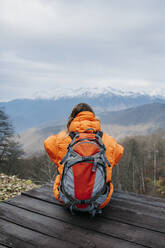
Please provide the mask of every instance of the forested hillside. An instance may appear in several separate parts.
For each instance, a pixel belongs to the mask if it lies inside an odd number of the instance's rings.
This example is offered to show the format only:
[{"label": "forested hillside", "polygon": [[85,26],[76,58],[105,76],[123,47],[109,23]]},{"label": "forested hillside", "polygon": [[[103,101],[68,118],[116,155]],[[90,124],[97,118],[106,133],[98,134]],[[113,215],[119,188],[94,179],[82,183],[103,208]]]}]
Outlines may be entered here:
[{"label": "forested hillside", "polygon": [[113,175],[113,180],[115,184],[116,189],[120,189],[126,191],[130,191],[139,193],[155,195],[165,197],[165,136],[165,129],[160,129],[154,134],[147,136],[141,136],[127,137],[120,142],[125,147],[125,152],[123,157],[119,164],[115,167]]}]

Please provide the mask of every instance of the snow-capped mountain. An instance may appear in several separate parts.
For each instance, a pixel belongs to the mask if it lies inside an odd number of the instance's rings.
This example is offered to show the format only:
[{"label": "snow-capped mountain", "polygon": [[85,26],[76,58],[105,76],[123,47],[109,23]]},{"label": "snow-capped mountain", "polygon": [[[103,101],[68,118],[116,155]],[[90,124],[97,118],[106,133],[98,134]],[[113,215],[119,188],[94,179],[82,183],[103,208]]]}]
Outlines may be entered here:
[{"label": "snow-capped mountain", "polygon": [[112,95],[130,97],[144,96],[146,95],[152,97],[154,97],[165,98],[165,89],[152,89],[148,90],[142,89],[135,89],[131,91],[124,90],[120,89],[116,89],[111,87],[102,88],[104,87],[89,87],[87,88],[57,88],[50,90],[42,90],[38,91],[33,94],[32,99],[52,99],[56,100],[61,98],[65,98],[84,97],[97,97],[100,95]]},{"label": "snow-capped mountain", "polygon": [[153,103],[165,103],[165,91],[161,90],[151,91],[146,92],[144,91],[126,91],[122,90],[114,89],[110,87],[105,88],[97,87],[98,88],[94,88],[60,89],[55,89],[50,92],[39,92],[34,95],[32,99],[18,99],[7,102],[1,102],[0,107],[4,107],[6,112],[9,116],[17,132],[22,132],[30,128],[35,127],[46,125],[48,123],[52,122],[57,124],[66,122],[67,119],[73,107],[77,104],[81,102],[85,102],[91,105],[98,116],[101,112],[121,110],[126,109],[131,107],[135,107],[146,104]]}]

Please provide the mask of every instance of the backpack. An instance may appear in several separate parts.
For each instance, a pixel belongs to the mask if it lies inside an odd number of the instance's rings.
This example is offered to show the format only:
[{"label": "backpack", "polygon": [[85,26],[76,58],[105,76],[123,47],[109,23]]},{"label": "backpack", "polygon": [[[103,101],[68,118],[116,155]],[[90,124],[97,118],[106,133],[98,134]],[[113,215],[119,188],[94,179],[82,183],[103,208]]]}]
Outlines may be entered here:
[{"label": "backpack", "polygon": [[76,211],[87,212],[91,213],[93,217],[97,213],[101,213],[101,209],[99,207],[106,199],[109,192],[109,187],[106,181],[106,165],[110,167],[111,166],[105,155],[106,149],[102,141],[102,137],[103,133],[99,131],[95,132],[89,128],[83,133],[73,132],[69,134],[72,140],[67,149],[68,149],[66,154],[59,164],[64,164],[64,166],[61,180],[59,190],[60,197],[66,207],[69,208],[73,215]]}]

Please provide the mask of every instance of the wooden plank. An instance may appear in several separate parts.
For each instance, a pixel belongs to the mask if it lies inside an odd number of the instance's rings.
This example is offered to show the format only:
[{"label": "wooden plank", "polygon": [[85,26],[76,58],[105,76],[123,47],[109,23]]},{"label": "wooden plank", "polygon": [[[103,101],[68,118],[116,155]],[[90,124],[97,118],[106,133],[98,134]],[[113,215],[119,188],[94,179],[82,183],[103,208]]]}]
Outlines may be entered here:
[{"label": "wooden plank", "polygon": [[0,248],[11,248],[8,246],[6,246],[2,244],[0,244]]},{"label": "wooden plank", "polygon": [[[142,200],[146,202],[148,202],[148,201],[153,204],[161,203],[165,204],[165,198],[158,197],[149,195],[142,194],[138,194],[133,192],[119,191],[114,191],[114,192],[113,196],[121,198],[128,198],[138,200],[136,199]],[[54,186],[52,184],[47,184],[47,186],[49,185],[50,187]]]},{"label": "wooden plank", "polygon": [[[29,211],[25,211],[25,210],[8,204],[2,203],[0,206],[0,214],[3,219],[11,221],[18,225],[22,225],[36,232],[39,232],[46,235],[50,237],[55,237],[62,240],[67,241],[67,248],[70,241],[74,246],[72,247],[118,247],[129,248],[142,247],[138,245],[132,243],[134,242],[125,241],[119,238],[114,238],[108,235],[97,233],[89,229],[88,225],[90,221],[87,217],[84,228],[86,229],[81,228],[77,225],[75,226],[69,223],[62,221],[58,219],[47,217],[43,215]],[[46,209],[49,204],[52,208],[52,212],[56,212],[56,208],[52,204],[46,203],[47,204]],[[71,221],[73,217],[69,213],[66,213],[69,217]],[[60,207],[57,207],[61,210],[65,213],[64,209]],[[81,221],[85,218],[81,216]],[[37,202],[33,202],[34,205]],[[57,247],[62,247],[61,245]],[[43,208],[42,203],[41,206]]]},{"label": "wooden plank", "polygon": [[[165,211],[165,200],[160,198],[156,198],[154,197],[135,194],[131,193],[119,192],[115,192],[112,197],[112,200],[116,200],[129,202],[129,204],[133,203],[134,204],[136,203],[143,206],[153,207],[156,209],[156,207],[157,207]],[[46,185],[41,187],[30,191],[29,192],[25,192],[22,194],[29,194],[33,196],[39,197],[43,192],[45,196],[48,196],[49,196],[49,201],[51,201],[57,203],[59,203],[54,199],[53,192],[53,186],[49,184]],[[48,200],[48,198],[46,197],[45,200]]]},{"label": "wooden plank", "polygon": [[58,205],[61,205],[55,198],[53,194],[53,189],[50,185],[46,185],[39,188],[35,189],[34,189],[30,191],[24,192],[22,192],[22,195],[27,195],[31,197],[38,198],[36,199],[41,199],[46,201],[51,202]]},{"label": "wooden plank", "polygon": [[[125,200],[113,198],[110,203],[108,207],[103,210],[103,213],[105,217],[109,219],[113,219],[123,221],[129,224],[145,227],[149,229],[157,231],[164,232],[165,228],[165,209],[152,206],[150,206],[144,205],[140,203],[136,203],[132,201],[130,202]],[[55,204],[59,204],[54,198],[53,194],[52,193],[52,187],[48,186],[37,190],[37,192],[32,192],[24,193],[36,198],[43,199],[43,200],[51,202]]]},{"label": "wooden plank", "polygon": [[119,207],[125,209],[130,209],[135,212],[150,216],[155,216],[157,218],[164,218],[165,216],[165,205],[164,208],[162,207],[148,205],[133,201],[129,201],[117,198],[112,198],[109,205],[113,207]]},{"label": "wooden plank", "polygon": [[17,248],[32,248],[41,247],[46,248],[44,247],[54,248],[55,246],[60,247],[66,247],[66,246],[71,248],[75,247],[75,246],[58,239],[44,235],[35,231],[28,229],[11,222],[1,219],[0,220],[1,225],[0,228],[0,242],[8,247]]},{"label": "wooden plank", "polygon": [[[108,211],[106,211],[106,217],[108,217],[109,213],[111,216],[111,210],[109,209],[111,206],[114,207],[130,210],[135,212],[136,213],[143,215],[149,216],[157,218],[164,218],[165,216],[165,205],[164,208],[156,206],[152,206],[137,202],[132,201],[128,201],[118,198],[112,198],[108,207],[106,207],[110,210]],[[22,194],[25,195],[39,199],[59,205],[61,205],[55,198],[53,195],[52,189],[48,184],[47,186],[32,190],[33,191],[26,192]],[[104,211],[102,212],[105,212],[105,208]]]},{"label": "wooden plank", "polygon": [[156,198],[148,196],[144,196],[136,194],[135,195],[127,193],[122,193],[116,192],[115,194],[114,192],[112,199],[114,198],[115,199],[120,199],[124,201],[124,200],[128,202],[132,202],[140,204],[140,203],[144,205],[156,207],[163,208],[165,208],[165,202],[160,199],[162,198]]},{"label": "wooden plank", "polygon": [[117,220],[123,222],[137,226],[143,227],[157,232],[157,231],[161,232],[165,234],[165,217],[162,218],[159,216],[148,215],[148,213],[141,213],[134,209],[128,209],[118,206],[114,206],[114,207],[110,205],[107,209],[106,207],[103,212],[103,216],[105,216],[105,218]]},{"label": "wooden plank", "polygon": [[[23,240],[22,237],[18,238],[16,234],[15,236],[13,233],[13,230],[15,230],[15,225],[13,225],[12,230],[9,234],[8,230],[10,230],[10,226],[13,224],[6,222],[6,226],[8,229],[7,231],[3,231],[1,230],[0,233],[0,243],[7,246],[7,247],[16,248],[22,247],[29,248],[35,248],[35,245],[31,244],[30,242],[26,241]],[[4,220],[0,219],[1,225],[4,225]],[[21,227],[19,231],[21,232]],[[2,229],[1,227],[0,230],[1,229]],[[16,229],[17,231],[17,228]]]},{"label": "wooden plank", "polygon": [[[32,199],[30,207],[30,199],[24,201],[24,207],[36,212],[41,213],[44,215],[48,216],[48,215],[52,218],[57,221],[57,219],[69,223],[71,223],[77,226],[82,227],[89,230],[89,229],[99,233],[104,234],[128,241],[133,243],[142,245],[148,247],[158,247],[156,248],[162,247],[164,248],[165,239],[165,235],[161,233],[152,231],[150,230],[125,223],[113,220],[109,220],[106,218],[100,217],[96,217],[90,220],[88,215],[80,215],[72,216],[63,208],[57,205],[52,204],[47,202],[36,201],[35,199]],[[9,204],[5,204],[4,208]],[[10,209],[9,205],[6,207]]]},{"label": "wooden plank", "polygon": [[[115,220],[119,222],[122,222],[136,226],[143,227],[147,229],[153,230],[165,233],[165,215],[164,218],[150,216],[136,212],[136,211],[129,209],[122,208],[119,206],[118,208],[117,206],[113,207],[110,204],[110,206],[104,209],[102,216],[111,220]],[[39,200],[31,198],[31,197],[24,195],[20,197],[13,198],[8,202],[11,204],[28,209],[30,209],[36,212],[38,211],[42,214],[42,210],[41,208],[39,209],[35,207],[39,205]],[[41,203],[40,205],[44,206],[44,201],[42,205]],[[46,210],[47,209],[43,210],[46,211]]]},{"label": "wooden plank", "polygon": [[[22,247],[20,246],[27,248],[27,247],[32,248],[36,247],[28,241],[26,243],[26,236],[24,241],[22,236],[19,235],[22,233],[22,229],[21,228],[17,228],[17,225],[15,225],[9,222],[5,221],[2,219],[0,219],[0,224],[1,222],[0,229],[0,243],[6,245],[8,247]],[[27,233],[27,238],[29,234],[30,233]]]}]

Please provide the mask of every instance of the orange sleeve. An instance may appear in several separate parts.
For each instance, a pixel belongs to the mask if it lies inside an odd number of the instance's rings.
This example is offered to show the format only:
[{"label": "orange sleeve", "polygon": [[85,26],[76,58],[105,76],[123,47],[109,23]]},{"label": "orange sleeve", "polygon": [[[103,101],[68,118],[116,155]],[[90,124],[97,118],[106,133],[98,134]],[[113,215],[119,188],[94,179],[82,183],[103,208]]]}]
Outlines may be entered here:
[{"label": "orange sleeve", "polygon": [[67,151],[67,147],[70,142],[70,138],[71,139],[68,135],[67,136],[65,131],[63,131],[57,134],[58,135],[53,135],[49,137],[44,141],[44,145],[45,149],[49,156],[50,160],[54,162],[56,165],[60,174],[62,174],[63,170],[63,165],[60,165],[60,161],[62,160],[65,155]]},{"label": "orange sleeve", "polygon": [[103,143],[105,144],[106,148],[106,154],[107,158],[112,166],[112,168],[119,162],[124,152],[124,148],[116,142],[116,140],[107,134],[105,132],[103,135]]},{"label": "orange sleeve", "polygon": [[49,137],[44,141],[44,145],[45,149],[49,156],[50,160],[56,164],[57,164],[57,155],[56,157],[57,152],[56,139],[56,135],[54,135]]},{"label": "orange sleeve", "polygon": [[120,145],[116,143],[115,149],[114,150],[115,164],[116,165],[120,160],[121,159],[124,152],[124,150],[123,146]]}]

